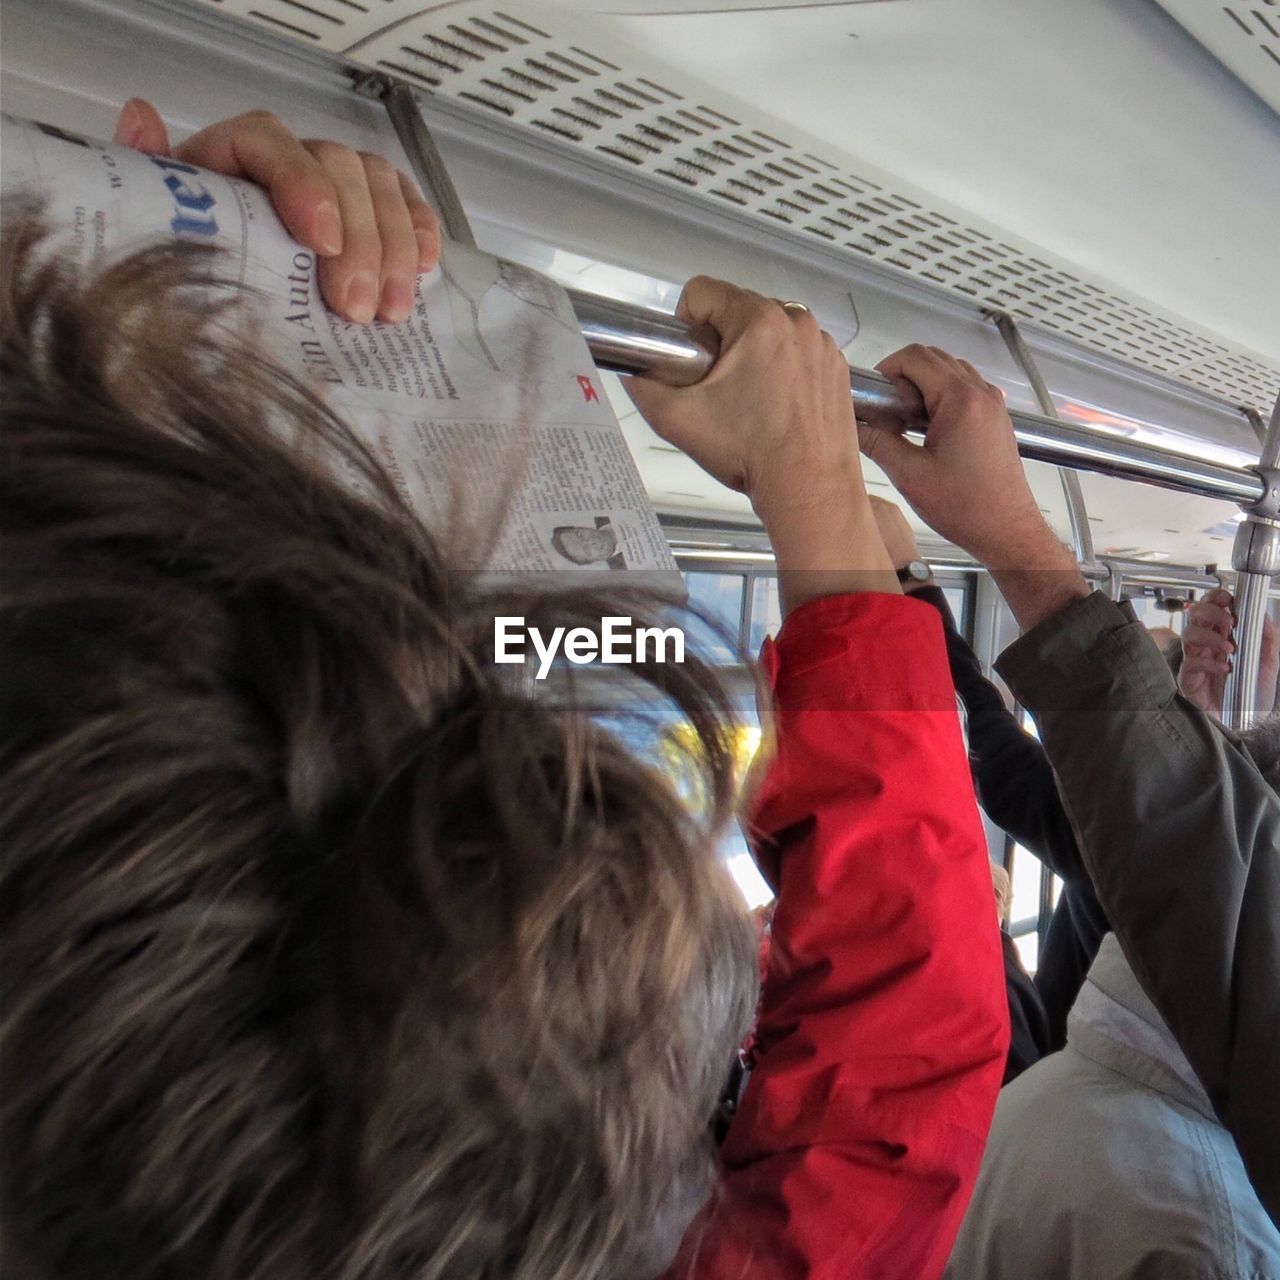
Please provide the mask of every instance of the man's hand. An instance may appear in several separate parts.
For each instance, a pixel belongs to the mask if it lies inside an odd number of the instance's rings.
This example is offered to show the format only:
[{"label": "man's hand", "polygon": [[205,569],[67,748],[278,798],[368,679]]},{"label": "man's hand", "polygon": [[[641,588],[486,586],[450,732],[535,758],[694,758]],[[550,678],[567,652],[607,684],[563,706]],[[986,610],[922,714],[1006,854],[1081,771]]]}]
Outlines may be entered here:
[{"label": "man's hand", "polygon": [[318,255],[318,279],[323,298],[334,311],[358,323],[403,321],[413,307],[417,275],[436,266],[440,243],[438,221],[409,178],[380,157],[355,151],[337,142],[299,139],[269,112],[250,112],[208,127],[172,149],[164,123],[153,106],[137,98],[124,105],[115,132],[116,143],[153,154],[166,155],[228,176],[244,178],[263,186],[290,235]]},{"label": "man's hand", "polygon": [[909,383],[920,391],[929,419],[925,444],[916,445],[893,433],[864,425],[859,428],[864,453],[878,463],[926,524],[988,566],[1025,630],[1090,592],[1072,557],[1042,517],[1025,477],[1012,426],[1001,392],[983,379],[973,366],[933,347],[911,345],[889,357],[877,367],[893,381]]},{"label": "man's hand", "polygon": [[902,494],[930,527],[989,565],[1005,555],[1018,567],[1026,567],[1027,539],[1048,532],[1026,480],[1001,391],[985,381],[973,366],[933,347],[911,345],[882,361],[878,368],[893,381],[909,383],[919,390],[929,419],[925,445],[918,446],[893,433],[864,425],[859,428],[863,451],[883,467]]},{"label": "man's hand", "polygon": [[[1223,716],[1226,677],[1231,670],[1236,649],[1234,599],[1228,591],[1216,587],[1192,606],[1187,614],[1182,639],[1184,656],[1178,680],[1180,690],[1186,698],[1206,713],[1220,720]],[[1267,717],[1275,711],[1280,700],[1277,682],[1280,677],[1280,631],[1268,616],[1264,624],[1256,707],[1258,716]]]},{"label": "man's hand", "polygon": [[711,326],[720,337],[720,354],[710,373],[696,386],[674,389],[648,378],[632,377],[623,385],[658,434],[685,452],[722,483],[746,493],[769,533],[781,574],[782,605],[789,610],[813,596],[860,590],[897,591],[897,582],[872,517],[861,472],[847,361],[810,313],[720,281],[698,276],[687,284],[676,313],[689,324]]}]

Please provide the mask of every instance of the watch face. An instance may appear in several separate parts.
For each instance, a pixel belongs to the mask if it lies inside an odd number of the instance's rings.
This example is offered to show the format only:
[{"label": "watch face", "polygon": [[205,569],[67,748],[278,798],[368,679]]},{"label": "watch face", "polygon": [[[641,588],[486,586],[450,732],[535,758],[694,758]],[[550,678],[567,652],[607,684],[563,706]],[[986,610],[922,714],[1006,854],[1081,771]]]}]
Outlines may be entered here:
[{"label": "watch face", "polygon": [[911,578],[917,581],[926,581],[930,576],[930,570],[928,565],[919,559],[910,563],[907,567],[907,571]]}]

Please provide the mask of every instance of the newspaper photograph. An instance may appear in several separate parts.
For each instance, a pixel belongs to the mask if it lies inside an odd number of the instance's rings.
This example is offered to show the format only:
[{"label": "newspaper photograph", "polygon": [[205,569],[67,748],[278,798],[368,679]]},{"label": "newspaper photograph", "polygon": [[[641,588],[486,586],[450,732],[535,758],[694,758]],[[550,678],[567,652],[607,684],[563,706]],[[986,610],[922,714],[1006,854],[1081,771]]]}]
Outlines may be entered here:
[{"label": "newspaper photograph", "polygon": [[0,127],[0,179],[6,192],[26,190],[42,198],[59,244],[84,264],[170,236],[227,250],[227,264],[263,301],[259,310],[275,358],[320,388],[331,407],[374,449],[408,503],[435,529],[452,514],[506,501],[506,523],[487,564],[462,566],[498,571],[626,569],[676,571],[673,559],[564,291],[539,273],[463,245],[446,243],[440,267],[420,278],[415,309],[402,324],[356,325],[327,310],[319,294],[315,254],[291,240],[260,187],[183,163],[89,140],[46,126],[5,116]]}]

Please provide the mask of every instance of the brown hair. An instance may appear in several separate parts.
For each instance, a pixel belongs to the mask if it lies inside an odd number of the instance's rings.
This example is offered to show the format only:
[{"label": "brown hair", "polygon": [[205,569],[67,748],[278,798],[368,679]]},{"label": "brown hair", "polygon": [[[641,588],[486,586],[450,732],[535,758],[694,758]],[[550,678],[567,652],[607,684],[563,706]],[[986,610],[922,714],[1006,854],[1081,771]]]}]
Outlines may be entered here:
[{"label": "brown hair", "polygon": [[698,658],[634,672],[698,730],[690,760],[706,804],[697,812],[574,700],[554,702],[497,677],[490,661],[493,615],[516,613],[545,628],[661,609],[653,595],[596,590],[519,593],[448,575],[446,550],[405,507],[376,460],[315,397],[264,358],[216,258],[183,246],[155,248],[84,276],[44,250],[36,223],[10,206],[0,282],[4,729],[0,747],[0,943],[3,1160],[0,1227],[16,1273],[49,1280],[386,1280],[393,1277],[628,1277],[662,1264],[661,1223],[676,1240],[713,1177],[706,1123],[755,1001],[754,934],[712,847],[732,794],[731,702]]}]

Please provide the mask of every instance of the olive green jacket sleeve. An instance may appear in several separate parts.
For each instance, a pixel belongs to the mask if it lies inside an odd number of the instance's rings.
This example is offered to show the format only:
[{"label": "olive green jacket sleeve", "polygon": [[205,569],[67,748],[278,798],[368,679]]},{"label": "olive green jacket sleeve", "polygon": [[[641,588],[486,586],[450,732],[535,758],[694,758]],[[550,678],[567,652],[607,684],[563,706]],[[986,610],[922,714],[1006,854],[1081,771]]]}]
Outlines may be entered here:
[{"label": "olive green jacket sleeve", "polygon": [[1004,652],[996,667],[1037,723],[1099,899],[1136,974],[1194,1067],[1219,1117],[1236,1140],[1257,1193],[1274,1221],[1280,1224],[1280,798],[1236,739],[1178,694],[1174,680],[1154,643],[1129,610],[1096,593],[1041,623]]}]

